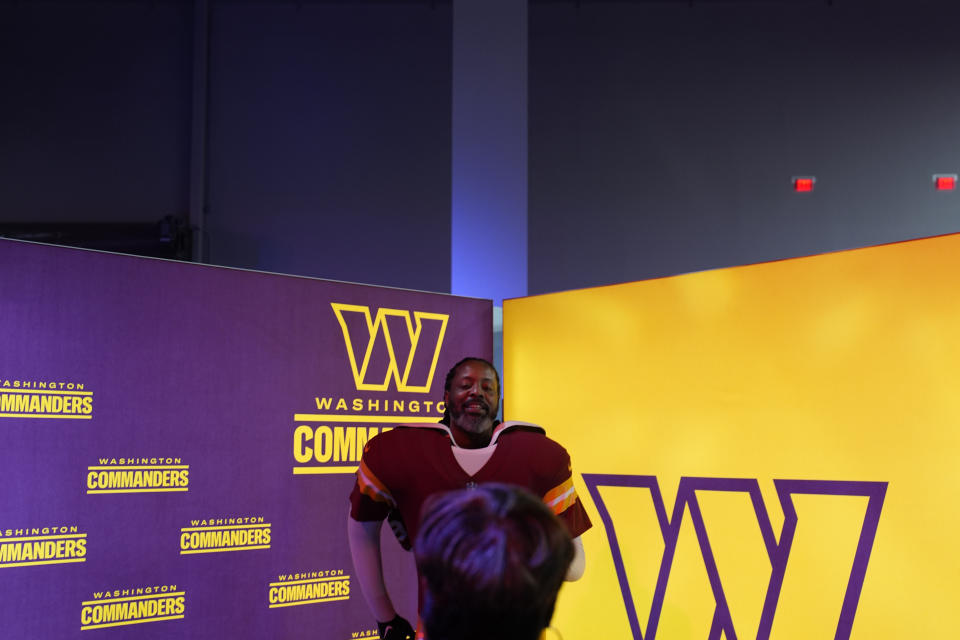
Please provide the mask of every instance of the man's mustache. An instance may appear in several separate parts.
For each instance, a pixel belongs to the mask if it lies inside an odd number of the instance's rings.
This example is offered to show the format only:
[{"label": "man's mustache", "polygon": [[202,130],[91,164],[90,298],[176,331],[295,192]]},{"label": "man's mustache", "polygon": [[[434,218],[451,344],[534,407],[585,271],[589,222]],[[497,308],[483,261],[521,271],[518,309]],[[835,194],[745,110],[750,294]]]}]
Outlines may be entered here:
[{"label": "man's mustache", "polygon": [[489,404],[484,399],[480,398],[473,399],[468,399],[462,403],[461,408],[464,409],[474,405],[478,405],[482,407],[486,412],[490,412],[491,408]]}]

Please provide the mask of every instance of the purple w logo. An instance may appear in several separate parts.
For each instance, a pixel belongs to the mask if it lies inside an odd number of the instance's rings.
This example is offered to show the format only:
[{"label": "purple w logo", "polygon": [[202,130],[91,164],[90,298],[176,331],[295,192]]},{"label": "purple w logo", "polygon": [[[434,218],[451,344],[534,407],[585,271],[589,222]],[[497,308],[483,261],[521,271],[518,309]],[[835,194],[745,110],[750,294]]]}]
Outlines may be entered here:
[{"label": "purple w logo", "polygon": [[[802,494],[837,496],[860,496],[869,498],[836,630],[835,640],[845,640],[849,638],[882,508],[887,486],[886,482],[792,480],[773,480],[784,514],[784,524],[778,541],[776,537],[756,479],[681,477],[672,517],[668,518],[656,476],[583,474],[583,478],[604,524],[634,640],[655,640],[684,514],[688,509],[716,605],[707,640],[738,639],[697,496],[697,491],[716,491],[746,493],[750,498],[771,567],[771,572],[760,618],[757,640],[768,640],[776,611],[799,518],[791,496]],[[642,631],[628,580],[620,545],[609,510],[600,494],[599,487],[627,487],[647,489],[652,499],[664,544],[664,549],[646,629]]]}]

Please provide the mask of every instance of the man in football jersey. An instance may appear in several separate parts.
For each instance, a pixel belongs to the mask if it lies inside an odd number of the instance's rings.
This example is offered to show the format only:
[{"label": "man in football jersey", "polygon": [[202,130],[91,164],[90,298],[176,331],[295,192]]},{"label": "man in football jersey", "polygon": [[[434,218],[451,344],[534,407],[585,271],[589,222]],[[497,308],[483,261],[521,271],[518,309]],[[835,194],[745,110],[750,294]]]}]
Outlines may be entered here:
[{"label": "man in football jersey", "polygon": [[567,573],[567,580],[576,580],[583,574],[585,562],[580,535],[592,525],[575,491],[569,455],[562,446],[546,437],[544,429],[528,422],[497,422],[500,399],[500,378],[493,365],[484,359],[472,357],[459,361],[447,375],[444,388],[445,416],[439,423],[401,426],[372,438],[364,449],[352,494],[348,534],[357,580],[378,623],[382,640],[412,640],[415,632],[409,623],[397,614],[384,585],[380,551],[380,531],[383,521],[388,518],[403,547],[408,548],[416,541],[423,503],[434,493],[471,488],[490,482],[520,486],[540,498],[564,524],[574,542],[575,555]]}]

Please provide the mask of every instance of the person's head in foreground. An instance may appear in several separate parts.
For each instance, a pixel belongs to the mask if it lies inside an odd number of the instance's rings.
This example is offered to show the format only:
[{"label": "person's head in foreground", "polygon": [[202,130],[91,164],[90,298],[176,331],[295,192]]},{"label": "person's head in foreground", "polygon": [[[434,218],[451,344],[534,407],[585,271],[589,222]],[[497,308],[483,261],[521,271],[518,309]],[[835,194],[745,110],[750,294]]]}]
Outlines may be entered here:
[{"label": "person's head in foreground", "polygon": [[475,488],[435,495],[424,504],[423,519],[414,550],[423,588],[421,614],[427,640],[537,640],[550,622],[558,592],[574,553],[571,539],[565,527],[542,501],[521,489],[507,485],[485,484]]}]

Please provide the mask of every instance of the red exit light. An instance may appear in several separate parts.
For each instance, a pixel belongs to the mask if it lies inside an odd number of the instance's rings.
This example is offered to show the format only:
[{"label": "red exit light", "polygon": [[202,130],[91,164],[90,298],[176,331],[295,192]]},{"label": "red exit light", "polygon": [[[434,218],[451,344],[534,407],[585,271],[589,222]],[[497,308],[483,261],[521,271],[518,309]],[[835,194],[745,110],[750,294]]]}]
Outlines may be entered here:
[{"label": "red exit light", "polygon": [[935,174],[933,177],[934,184],[936,189],[942,191],[951,191],[956,188],[957,176],[956,174]]},{"label": "red exit light", "polygon": [[795,192],[812,192],[817,178],[810,176],[804,176],[802,177],[795,177],[792,179]]}]

